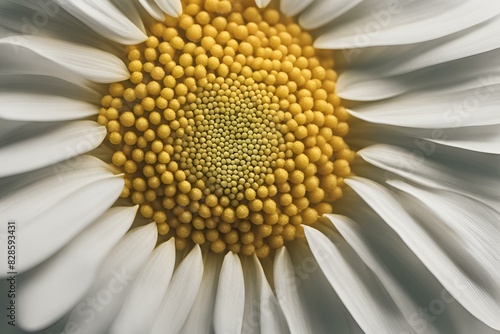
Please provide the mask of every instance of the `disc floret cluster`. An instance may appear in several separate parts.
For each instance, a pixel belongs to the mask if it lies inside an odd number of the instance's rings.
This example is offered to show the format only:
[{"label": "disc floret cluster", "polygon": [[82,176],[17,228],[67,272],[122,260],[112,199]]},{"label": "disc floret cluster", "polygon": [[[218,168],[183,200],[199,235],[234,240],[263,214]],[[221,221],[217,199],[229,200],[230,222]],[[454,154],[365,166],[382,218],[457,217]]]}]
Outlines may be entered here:
[{"label": "disc floret cluster", "polygon": [[142,216],[156,221],[160,235],[176,237],[176,247],[183,250],[189,243],[206,244],[216,253],[227,251],[263,257],[301,234],[301,224],[311,225],[323,214],[333,212],[333,202],[342,196],[343,179],[351,173],[349,165],[354,155],[342,138],[348,134],[348,114],[335,93],[336,74],[331,54],[313,49],[311,35],[274,9],[259,10],[251,1],[190,0],[185,3],[184,13],[178,18],[167,17],[164,22],[156,22],[150,28],[150,35],[145,43],[130,48],[128,54],[129,81],[110,85],[109,94],[103,97],[98,122],[107,127],[109,145],[115,150],[111,161],[125,173],[125,187],[121,195],[139,206]]}]

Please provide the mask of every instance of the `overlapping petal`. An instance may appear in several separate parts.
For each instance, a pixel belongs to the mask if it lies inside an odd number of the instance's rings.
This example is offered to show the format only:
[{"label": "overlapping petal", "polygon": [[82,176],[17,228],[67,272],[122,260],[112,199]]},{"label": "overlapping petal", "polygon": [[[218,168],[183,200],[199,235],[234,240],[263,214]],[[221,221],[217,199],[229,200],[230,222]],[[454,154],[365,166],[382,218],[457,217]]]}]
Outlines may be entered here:
[{"label": "overlapping petal", "polygon": [[[105,214],[97,220],[93,224],[46,262],[26,274],[19,283],[18,301],[20,306],[18,320],[21,327],[27,330],[33,331],[40,330],[55,322],[69,311],[85,294],[98,274],[100,266],[114,245],[118,243],[132,223],[136,211],[125,209],[126,213],[116,209]],[[127,220],[123,217],[122,213],[126,215]],[[50,300],[50,307],[47,306]]]},{"label": "overlapping petal", "polygon": [[[413,44],[428,41],[452,34],[484,22],[500,13],[500,6],[497,2],[489,0],[475,1],[470,0],[458,3],[452,0],[423,0],[419,1],[407,0],[403,1],[379,0],[365,0],[349,12],[337,22],[332,27],[328,32],[322,35],[316,40],[315,45],[320,48],[340,49],[381,46]],[[315,24],[311,25],[315,28],[319,26]]]},{"label": "overlapping petal", "polygon": [[180,0],[155,0],[156,4],[166,13],[173,17],[177,17],[181,15],[182,13],[182,5]]},{"label": "overlapping petal", "polygon": [[223,257],[221,256],[207,253],[204,257],[204,268],[202,280],[193,306],[188,316],[180,333],[185,334],[195,333],[206,334],[213,333],[213,321],[214,309],[221,266],[222,266]]},{"label": "overlapping petal", "polygon": [[[500,312],[500,301],[497,287],[493,283],[486,281],[478,282],[471,278],[465,269],[457,266],[438,243],[422,226],[415,222],[407,212],[388,190],[372,181],[360,178],[347,180],[349,186],[353,188],[402,239],[451,294],[457,300],[476,317],[496,330],[500,330],[500,320],[497,316]],[[481,267],[476,266],[476,270]]]},{"label": "overlapping petal", "polygon": [[229,252],[225,257],[221,268],[215,304],[214,317],[214,328],[217,333],[241,333],[244,315],[245,299],[245,288],[242,265],[238,255]]},{"label": "overlapping petal", "polygon": [[[142,331],[147,332],[151,329],[154,320],[158,309],[161,303],[173,273],[175,261],[175,246],[173,238],[157,247],[151,254],[147,262],[133,283],[130,291],[125,300],[121,309],[109,331],[111,333],[121,334],[127,333],[134,334]],[[137,314],[143,314],[140,318],[136,317]]]},{"label": "overlapping petal", "polygon": [[[53,170],[43,173],[45,177],[18,188],[0,199],[0,213],[4,216],[17,221],[17,231],[23,236],[19,241],[19,258],[17,262],[17,271],[22,272],[38,264],[53,254],[82,230],[107,210],[117,199],[123,187],[123,179],[113,174],[98,161],[91,159],[89,169],[81,170],[72,168],[72,163],[77,163],[77,159],[54,166]],[[3,243],[7,238],[6,231],[2,231],[0,237]],[[3,262],[1,266],[2,275],[9,271],[4,269],[7,264]],[[67,170],[58,172],[56,168],[65,168]],[[68,226],[68,222],[73,222]]]},{"label": "overlapping petal", "polygon": [[101,83],[110,83],[123,80],[128,79],[129,73],[122,61],[116,56],[104,51],[91,47],[47,37],[31,35],[17,35],[0,38],[0,44],[12,47],[26,48],[49,60],[54,62],[86,79]]},{"label": "overlapping petal", "polygon": [[197,296],[198,291],[200,287],[204,269],[202,256],[200,248],[197,244],[183,260],[176,270],[169,285],[152,327],[151,333],[164,333],[165,329],[175,333],[180,331],[189,315]]},{"label": "overlapping petal", "polygon": [[3,162],[0,168],[0,177],[4,177],[23,173],[58,163],[62,161],[88,152],[96,148],[104,140],[106,133],[106,129],[94,122],[90,121],[76,121],[67,123],[25,123],[19,127],[15,127],[12,131],[8,131],[0,134],[0,141],[4,144],[0,149],[0,158]]},{"label": "overlapping petal", "polygon": [[108,0],[55,0],[59,5],[71,14],[80,20],[88,26],[106,38],[125,45],[134,44],[138,44],[146,39],[146,35],[136,26]]},{"label": "overlapping petal", "polygon": [[155,221],[147,225],[136,228],[127,233],[112,250],[100,267],[99,273],[92,286],[87,292],[81,303],[78,304],[70,314],[68,321],[82,333],[89,333],[88,334],[108,332],[109,328],[120,311],[130,289],[139,272],[146,262],[156,243],[158,234]]}]

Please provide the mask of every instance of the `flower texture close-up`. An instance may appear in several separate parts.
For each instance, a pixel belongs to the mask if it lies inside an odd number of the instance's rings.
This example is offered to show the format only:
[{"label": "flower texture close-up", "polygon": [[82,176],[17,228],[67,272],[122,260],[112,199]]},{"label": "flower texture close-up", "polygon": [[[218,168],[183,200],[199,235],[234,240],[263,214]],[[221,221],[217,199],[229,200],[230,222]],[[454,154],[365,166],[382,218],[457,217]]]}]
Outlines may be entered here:
[{"label": "flower texture close-up", "polygon": [[500,0],[0,0],[0,333],[125,334],[349,334],[500,334]]}]

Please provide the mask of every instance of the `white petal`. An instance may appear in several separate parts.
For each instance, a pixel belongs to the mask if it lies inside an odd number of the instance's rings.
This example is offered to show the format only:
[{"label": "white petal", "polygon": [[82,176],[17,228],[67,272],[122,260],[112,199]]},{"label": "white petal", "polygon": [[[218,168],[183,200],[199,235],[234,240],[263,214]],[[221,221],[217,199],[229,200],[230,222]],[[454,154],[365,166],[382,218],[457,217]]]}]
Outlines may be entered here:
[{"label": "white petal", "polygon": [[[418,220],[424,222],[428,217],[427,221],[433,221],[434,226],[429,229],[436,239],[442,239],[441,246],[447,250],[450,258],[463,267],[469,269],[468,275],[473,277],[478,282],[485,281],[495,288],[500,292],[500,285],[497,278],[500,277],[500,246],[498,242],[500,238],[500,213],[481,203],[460,195],[442,191],[431,191],[415,187],[402,181],[394,180],[389,180],[388,184],[416,198],[422,205],[415,205],[416,210],[421,208],[425,209],[419,212]],[[479,267],[477,271],[470,268]],[[498,302],[500,305],[500,293]]]},{"label": "white petal", "polygon": [[276,297],[273,292],[261,267],[259,270],[260,271],[258,284],[260,284],[260,333],[268,333],[285,334],[290,332],[285,317]]},{"label": "white petal", "polygon": [[335,24],[332,30],[317,39],[315,45],[320,48],[329,48],[340,49],[392,45],[410,44],[423,42],[443,37],[476,25],[489,19],[500,13],[500,3],[487,0],[464,0],[458,4],[453,0],[428,0],[395,2],[390,0],[365,0],[346,15],[346,18]]},{"label": "white petal", "polygon": [[40,178],[15,190],[0,199],[0,212],[10,217],[19,217],[20,228],[24,228],[29,226],[37,220],[39,216],[50,208],[57,205],[65,198],[81,189],[94,183],[103,180],[117,177],[106,168],[104,163],[100,164],[94,164],[94,161],[86,166],[90,169],[79,169],[73,167],[72,163],[78,163],[79,159],[77,158],[53,166],[52,173],[46,173]]},{"label": "white petal", "polygon": [[27,36],[13,36],[0,38],[0,44],[8,45],[26,48],[36,53],[45,58],[50,60],[75,73],[86,79],[100,83],[111,83],[128,79],[130,74],[123,62],[117,57],[107,52],[98,49],[53,38],[25,35]]},{"label": "white petal", "polygon": [[119,312],[135,278],[147,260],[156,243],[158,234],[155,221],[150,224],[136,228],[127,233],[119,243],[114,248],[100,267],[99,274],[92,287],[87,293],[80,303],[75,308],[67,321],[77,328],[78,328],[80,333],[85,334],[103,333],[108,332],[110,326]]},{"label": "white petal", "polygon": [[[130,292],[121,310],[109,332],[112,333],[137,333],[142,331],[148,332],[153,323],[155,317],[171,278],[175,261],[175,253],[174,240],[172,239],[167,242],[159,246],[151,255],[145,267],[134,282]],[[140,317],[135,317],[139,313],[143,315]]]},{"label": "white petal", "polygon": [[29,184],[33,184],[46,178],[56,177],[52,180],[59,182],[62,180],[67,180],[66,178],[74,172],[79,172],[85,174],[88,172],[94,172],[99,173],[105,170],[111,173],[115,173],[116,169],[105,163],[101,160],[93,156],[87,155],[81,155],[63,162],[37,170],[20,175],[16,175],[4,178],[0,178],[0,197],[3,197],[16,191]]},{"label": "white petal", "polygon": [[[411,314],[409,322],[417,333],[427,333],[431,326],[435,326],[438,333],[447,333],[468,334],[476,332],[472,328],[476,329],[478,333],[491,333],[493,329],[487,330],[487,326],[472,315],[460,305],[429,271],[419,259],[407,246],[395,232],[365,203],[358,197],[350,196],[352,191],[346,191],[345,195],[352,199],[354,206],[343,202],[343,207],[350,206],[349,211],[344,213],[356,220],[360,226],[364,238],[368,241],[374,255],[382,255],[380,258],[400,284],[404,290],[419,306],[418,312]],[[399,193],[398,199],[406,202],[408,196]],[[428,221],[431,226],[436,218]]]},{"label": "white petal", "polygon": [[[66,323],[67,318],[63,318],[53,325],[40,331],[35,332],[38,334],[48,334],[63,333]],[[0,324],[0,332],[3,334],[26,334],[31,333],[21,329],[17,322],[15,326],[8,324],[6,320],[5,322]],[[4,284],[3,280],[0,284],[0,291],[5,293],[7,296],[10,286],[6,280]],[[10,300],[6,298],[2,298],[0,301],[0,308],[5,309],[9,306]]]},{"label": "white petal", "polygon": [[[65,184],[54,184],[54,179],[42,180],[52,184],[50,191],[38,182],[31,186],[20,190],[12,195],[3,197],[0,201],[0,212],[7,217],[18,221],[18,232],[21,236],[19,240],[19,259],[17,265],[18,272],[23,272],[42,262],[52,255],[108,209],[119,196],[123,188],[123,179],[108,172],[102,172],[85,178],[81,173],[74,173],[70,176],[75,179]],[[48,202],[40,200],[42,207],[37,207],[31,202],[47,194]],[[0,233],[0,240],[6,240],[8,236],[4,233]],[[3,275],[6,264],[1,264],[0,269]]]},{"label": "white petal", "polygon": [[213,328],[213,318],[214,308],[221,265],[222,266],[223,256],[209,253],[205,255],[204,270],[200,287],[196,299],[189,315],[181,331],[182,334],[192,334],[190,333],[205,334],[214,333]]},{"label": "white petal", "polygon": [[[75,83],[65,80],[66,78],[61,79],[51,74],[45,75],[22,74],[18,73],[16,74],[0,74],[0,90],[4,93],[30,93],[52,95],[87,102],[96,105],[100,105],[100,101],[102,97],[102,93],[98,92],[94,84],[82,79],[80,83]],[[33,61],[37,61],[42,57],[36,57]],[[71,73],[68,71],[63,71],[67,74]]]},{"label": "white petal", "polygon": [[448,146],[460,148],[467,150],[492,154],[500,154],[500,125],[495,125],[493,126],[487,126],[452,129],[446,132],[442,139],[435,139],[431,137],[427,137],[425,138],[436,143]]},{"label": "white petal", "polygon": [[[242,334],[259,334],[260,332],[261,313],[260,302],[260,286],[258,287],[260,277],[256,276],[259,274],[256,265],[261,265],[255,255],[249,257],[247,256],[240,258],[241,264],[243,270],[244,284],[244,312],[241,331]],[[267,312],[268,317],[273,317],[272,313]],[[283,320],[285,320],[283,315]]]},{"label": "white petal", "polygon": [[155,0],[156,3],[164,12],[173,17],[179,17],[182,13],[182,5],[180,0]]},{"label": "white petal", "polygon": [[[151,328],[157,312],[172,276],[175,263],[175,244],[173,238],[154,249],[156,250],[151,254],[147,263],[134,282],[130,292],[126,299],[120,312],[108,333],[124,334],[128,333],[133,334],[143,332],[148,332]],[[138,313],[142,316],[137,317]]]},{"label": "white petal", "polygon": [[[345,13],[363,1],[364,0],[339,0],[335,1],[327,0],[316,0],[300,14],[299,21],[301,27],[310,30],[321,27],[327,23],[332,21]],[[305,1],[306,3],[312,1]],[[296,1],[299,5],[299,1]]]},{"label": "white petal", "polygon": [[242,330],[242,333],[248,334],[253,333],[281,333],[285,334],[290,332],[284,315],[265,275],[263,268],[255,254],[251,257],[244,257],[242,260],[245,282],[245,313]]},{"label": "white petal", "polygon": [[[312,3],[316,2],[320,2],[317,0],[282,0],[280,3],[280,11],[284,14],[291,17],[296,15],[303,11],[306,7]],[[265,1],[261,1],[263,4],[258,6],[261,8],[267,6],[270,1],[271,0],[267,0]],[[259,4],[259,1],[255,1],[258,3]]]},{"label": "white petal", "polygon": [[[254,255],[250,257],[247,256],[240,258],[243,271],[244,283],[244,313],[241,331],[242,334],[260,334],[261,313],[260,296],[261,292],[259,279],[261,279],[258,270],[256,266],[261,266],[259,261],[254,253]],[[273,317],[273,314],[268,310],[264,316]],[[286,323],[283,314],[281,314],[282,318]]]},{"label": "white petal", "polygon": [[393,47],[377,47],[365,49],[356,49],[342,52],[348,67],[353,69],[342,73],[342,75],[349,84],[375,80],[375,79],[398,75],[426,68],[431,66],[448,62],[491,51],[500,48],[500,40],[494,38],[500,33],[500,16],[475,27],[456,34],[423,44]]},{"label": "white petal", "polygon": [[180,331],[192,308],[200,286],[204,268],[201,250],[197,244],[181,263],[176,270],[165,295],[161,306],[158,313],[151,332],[153,334],[158,334],[167,332],[176,333]]},{"label": "white petal", "polygon": [[20,228],[19,231],[21,237],[18,243],[20,247],[19,252],[18,271],[23,272],[37,265],[48,258],[60,249],[73,238],[108,209],[115,202],[123,188],[123,180],[116,178],[107,178],[109,179],[100,180],[81,189],[67,197],[59,203],[37,217],[36,224],[31,224],[25,228]]},{"label": "white petal", "polygon": [[[443,165],[429,159],[422,159],[418,157],[415,151],[407,151],[398,147],[387,145],[374,145],[361,150],[358,153],[364,160],[371,164],[422,185],[433,188],[447,190],[462,194],[472,198],[477,198],[495,208],[500,201],[500,194],[497,192],[500,187],[500,181],[497,176],[477,170],[477,171],[466,168],[458,168],[457,164],[448,165],[448,164]],[[416,141],[420,152],[424,153],[429,156],[437,153],[435,147],[423,141]],[[470,175],[474,175],[473,179]]]},{"label": "white petal", "polygon": [[78,121],[69,123],[48,124],[31,123],[19,129],[0,136],[0,142],[4,143],[4,146],[0,147],[0,158],[3,162],[0,166],[0,177],[3,177],[15,174],[19,174],[57,163],[67,159],[87,152],[96,148],[104,139],[106,135],[106,128],[92,121]]},{"label": "white petal", "polygon": [[[415,315],[419,313],[418,307],[409,296],[404,289],[390,272],[384,263],[375,255],[377,250],[370,247],[362,234],[360,226],[350,219],[344,216],[334,215],[327,215],[327,217],[342,235],[346,241],[353,249],[364,263],[371,269],[380,281],[383,286],[387,291],[399,310],[400,310],[407,320],[409,324],[414,324]],[[426,333],[437,333],[436,329],[432,323],[428,323]]]},{"label": "white petal", "polygon": [[405,331],[411,332],[411,328],[406,322],[399,311],[371,271],[367,270],[365,266],[346,244],[341,242],[337,245],[331,241],[322,233],[308,226],[304,226],[306,237],[313,253],[321,268],[330,283],[365,333],[395,333]]},{"label": "white petal", "polygon": [[116,42],[127,45],[138,44],[144,41],[148,37],[136,26],[108,0],[55,0],[60,6],[98,33],[107,38]]},{"label": "white petal", "polygon": [[155,19],[159,21],[163,21],[165,19],[164,17],[164,13],[162,10],[154,0],[139,0],[139,2],[146,11]]},{"label": "white petal", "polygon": [[[12,35],[19,34],[27,37],[32,36],[43,36],[70,41],[92,46],[113,53],[119,53],[122,47],[115,43],[109,43],[108,39],[104,38],[66,11],[53,0],[48,3],[34,3],[29,0],[20,0],[1,7],[0,20],[3,26],[11,32],[6,35]],[[23,17],[27,19],[18,19]]]},{"label": "white petal", "polygon": [[24,329],[32,331],[39,330],[56,321],[67,312],[82,298],[96,276],[100,265],[106,256],[125,233],[132,223],[136,209],[126,208],[121,210],[129,211],[125,220],[121,211],[114,210],[109,212],[104,215],[59,252],[40,266],[25,274],[19,283],[18,300],[19,310],[18,317],[19,325]]},{"label": "white petal", "polygon": [[264,8],[272,1],[270,0],[255,0],[256,4],[259,8]]},{"label": "white petal", "polygon": [[497,107],[500,102],[500,85],[484,82],[483,86],[476,88],[462,90],[461,87],[442,88],[429,91],[418,92],[378,102],[366,104],[349,111],[354,117],[373,123],[407,127],[438,129],[500,124],[500,119],[497,114]]},{"label": "white petal", "polygon": [[0,119],[20,121],[40,121],[42,122],[53,121],[74,120],[96,115],[99,110],[97,106],[84,102],[63,97],[29,93],[0,93],[0,99],[2,102],[0,109]]},{"label": "white petal", "polygon": [[244,313],[245,301],[245,287],[241,263],[239,257],[230,251],[224,258],[220,274],[215,305],[214,316],[214,328],[217,333],[241,333]]},{"label": "white petal", "polygon": [[466,273],[453,262],[423,227],[416,223],[393,197],[388,190],[372,181],[357,177],[345,181],[346,183],[358,193],[399,236],[449,292],[457,300],[470,312],[486,324],[495,329],[500,330],[500,301],[492,296],[475,282],[468,277]]},{"label": "white petal", "polygon": [[307,323],[307,318],[303,316],[308,312],[303,306],[297,293],[298,288],[298,284],[290,257],[285,247],[281,247],[277,252],[275,256],[273,270],[274,274],[275,286],[277,298],[285,316],[291,333],[293,334],[308,333],[313,333],[311,324]]},{"label": "white petal", "polygon": [[147,34],[143,21],[137,7],[135,6],[136,0],[111,0],[114,6],[118,8],[121,12],[125,14],[129,20],[145,34]]},{"label": "white petal", "polygon": [[433,66],[412,72],[387,77],[383,77],[381,72],[379,77],[371,77],[349,76],[349,73],[340,75],[336,86],[338,95],[345,99],[360,101],[368,101],[381,100],[417,90],[428,88],[444,86],[456,86],[457,83],[464,84],[473,88],[478,88],[486,82],[492,84],[500,82],[500,50],[494,50],[483,54],[469,57],[462,59]]},{"label": "white petal", "polygon": [[14,55],[11,51],[12,45],[0,45],[0,54],[2,58],[2,63],[4,65],[0,67],[0,74],[3,75],[15,76],[26,75],[50,76],[58,78],[82,87],[89,86],[89,81],[63,67],[56,63],[37,54],[25,48],[19,48]]}]

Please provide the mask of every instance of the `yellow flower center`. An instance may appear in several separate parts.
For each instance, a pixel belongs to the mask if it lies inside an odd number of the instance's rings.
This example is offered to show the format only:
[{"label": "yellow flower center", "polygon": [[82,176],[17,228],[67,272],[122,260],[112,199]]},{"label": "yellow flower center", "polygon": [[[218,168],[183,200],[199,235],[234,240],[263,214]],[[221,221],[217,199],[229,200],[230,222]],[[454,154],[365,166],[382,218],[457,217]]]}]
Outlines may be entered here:
[{"label": "yellow flower center", "polygon": [[226,251],[264,257],[301,233],[300,224],[312,224],[323,214],[333,212],[332,203],[342,196],[343,178],[350,174],[349,164],[354,155],[342,138],[348,133],[347,114],[335,92],[336,72],[332,69],[334,56],[331,52],[314,50],[312,37],[289,18],[283,16],[275,9],[260,10],[250,1],[189,0],[185,5],[184,14],[176,19],[169,17],[163,22],[156,22],[150,28],[150,36],[144,44],[130,47],[128,55],[129,81],[110,85],[109,94],[103,97],[98,122],[107,127],[109,144],[115,150],[111,162],[125,172],[125,186],[122,195],[140,206],[140,213],[158,224],[159,233],[166,238],[175,236],[177,248],[182,249],[190,243],[209,244],[212,251],[218,253]]}]

